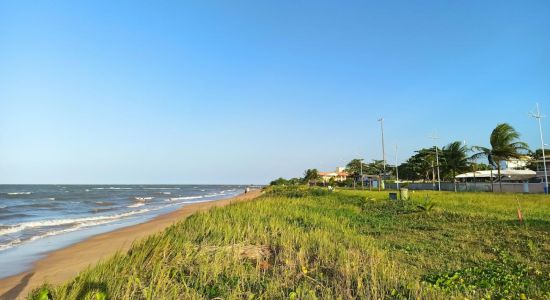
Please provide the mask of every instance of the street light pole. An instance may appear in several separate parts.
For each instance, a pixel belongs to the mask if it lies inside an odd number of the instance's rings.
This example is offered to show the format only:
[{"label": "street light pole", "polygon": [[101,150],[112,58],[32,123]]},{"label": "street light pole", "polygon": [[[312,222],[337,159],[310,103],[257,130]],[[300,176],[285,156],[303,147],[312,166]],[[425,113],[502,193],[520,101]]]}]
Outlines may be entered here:
[{"label": "street light pole", "polygon": [[383,171],[384,173],[382,177],[381,184],[383,187],[383,183],[384,177],[386,173],[386,164],[385,153],[384,136],[384,132],[383,123],[384,119],[382,118],[381,118],[377,120],[380,122],[381,128],[381,133],[382,147],[383,165]]},{"label": "street light pole", "polygon": [[546,162],[545,153],[545,145],[543,139],[543,132],[541,122],[541,120],[544,116],[543,117],[540,113],[538,102],[536,105],[536,114],[530,113],[531,117],[535,118],[538,120],[539,128],[541,143],[541,147],[543,159],[544,175],[544,193],[548,195],[548,178]]},{"label": "street light pole", "polygon": [[385,149],[384,138],[384,132],[383,123],[384,119],[382,118],[378,119],[379,123],[380,121],[381,128],[381,132],[382,148],[383,164],[383,168],[385,174],[386,168]]},{"label": "street light pole", "polygon": [[[437,174],[438,184],[438,191],[441,191],[440,171],[439,164],[438,153],[438,149],[437,145],[435,145],[436,159]],[[434,134],[433,135],[429,137],[434,140],[434,145],[436,140],[440,138]]]},{"label": "street light pole", "polygon": [[398,170],[397,153],[397,145],[395,145],[395,161],[396,177],[396,186],[398,192],[399,190],[399,175]]},{"label": "street light pole", "polygon": [[363,159],[359,159],[360,163],[360,168],[361,184],[363,190],[364,188],[364,184],[363,173],[363,169],[362,167],[363,163]]}]

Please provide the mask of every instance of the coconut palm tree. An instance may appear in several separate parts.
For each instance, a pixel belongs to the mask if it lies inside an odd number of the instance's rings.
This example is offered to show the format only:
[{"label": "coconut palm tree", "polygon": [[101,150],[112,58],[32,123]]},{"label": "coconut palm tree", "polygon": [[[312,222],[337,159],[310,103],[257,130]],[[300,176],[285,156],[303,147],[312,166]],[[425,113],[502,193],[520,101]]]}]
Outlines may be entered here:
[{"label": "coconut palm tree", "polygon": [[521,152],[529,152],[528,146],[526,143],[519,141],[520,134],[510,125],[506,123],[502,123],[497,125],[490,135],[490,142],[491,148],[489,148],[478,146],[472,148],[479,152],[472,156],[472,159],[477,159],[481,157],[486,157],[490,165],[497,169],[498,174],[500,191],[502,192],[501,167],[501,162],[514,158],[519,158],[525,155]]},{"label": "coconut palm tree", "polygon": [[442,160],[446,171],[450,171],[452,176],[454,187],[455,193],[457,190],[456,183],[456,179],[455,177],[457,172],[462,172],[468,170],[469,165],[468,162],[469,156],[468,158],[467,154],[470,150],[463,143],[459,141],[455,141],[442,148]]},{"label": "coconut palm tree", "polygon": [[311,181],[315,186],[317,183],[317,181],[319,178],[320,177],[317,169],[307,169],[304,173],[304,175],[303,182],[309,185]]}]

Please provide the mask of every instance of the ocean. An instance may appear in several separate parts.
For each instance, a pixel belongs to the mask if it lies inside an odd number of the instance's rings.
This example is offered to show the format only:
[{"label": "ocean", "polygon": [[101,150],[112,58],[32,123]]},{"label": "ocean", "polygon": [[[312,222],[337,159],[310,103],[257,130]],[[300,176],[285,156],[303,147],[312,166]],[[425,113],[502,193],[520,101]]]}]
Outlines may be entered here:
[{"label": "ocean", "polygon": [[90,236],[147,221],[154,217],[174,210],[191,203],[212,201],[237,195],[244,191],[245,186],[227,185],[0,185],[0,278],[16,274],[25,270],[35,261],[50,251],[61,248]]}]

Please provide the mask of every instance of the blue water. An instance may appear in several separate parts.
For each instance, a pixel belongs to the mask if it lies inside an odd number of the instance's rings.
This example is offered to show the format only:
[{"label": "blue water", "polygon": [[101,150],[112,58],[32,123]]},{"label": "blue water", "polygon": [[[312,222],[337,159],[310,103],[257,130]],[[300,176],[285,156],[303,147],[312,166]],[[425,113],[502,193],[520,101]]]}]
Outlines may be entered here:
[{"label": "blue water", "polygon": [[243,192],[245,186],[211,185],[0,185],[0,278],[22,272],[38,259],[48,252],[65,246],[96,234],[147,221],[154,217],[174,210],[187,204],[200,202],[211,201],[234,196]]}]

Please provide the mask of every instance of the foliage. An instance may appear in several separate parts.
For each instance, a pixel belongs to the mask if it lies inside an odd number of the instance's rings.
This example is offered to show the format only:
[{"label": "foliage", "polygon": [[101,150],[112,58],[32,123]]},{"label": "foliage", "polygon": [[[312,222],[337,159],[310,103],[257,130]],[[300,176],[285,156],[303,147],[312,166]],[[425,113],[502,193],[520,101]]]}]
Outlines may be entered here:
[{"label": "foliage", "polygon": [[[542,163],[540,162],[537,163],[536,161],[541,161],[543,160],[543,156],[542,149],[536,149],[532,154],[532,159],[527,166],[530,169],[535,171],[542,170]],[[544,149],[545,154],[547,163],[549,161],[550,149]]]},{"label": "foliage", "polygon": [[[267,188],[260,199],[196,214],[172,226],[163,232],[136,243],[132,248],[82,272],[75,278],[61,285],[47,288],[54,299],[94,299],[99,292],[106,294],[109,299],[332,299],[423,299],[480,298],[486,295],[514,298],[522,293],[530,299],[550,299],[548,281],[550,270],[550,203],[535,195],[521,195],[526,225],[518,227],[515,212],[516,195],[501,194],[426,192],[430,202],[437,206],[428,214],[418,209],[419,201],[387,201],[387,192],[374,192],[354,190],[339,190],[330,194],[326,189],[301,186],[277,186]],[[496,248],[505,250],[505,259],[497,252]],[[34,300],[40,292],[38,288],[30,297]]]},{"label": "foliage", "polygon": [[[501,162],[514,158],[521,158],[525,153],[529,151],[528,145],[524,142],[518,141],[520,136],[518,132],[510,125],[506,123],[502,123],[497,125],[490,135],[490,142],[491,148],[488,148],[479,146],[475,146],[474,149],[479,151],[472,156],[473,159],[484,157],[486,157],[490,165],[497,169],[499,179],[501,178]],[[501,180],[499,180],[500,188],[502,192]]]},{"label": "foliage", "polygon": [[[495,248],[497,258],[484,262],[479,265],[443,274],[431,274],[423,277],[423,281],[436,289],[462,293],[471,297],[482,297],[485,299],[526,299],[532,285],[542,284],[548,289],[550,289],[547,278],[543,275],[541,271],[515,261],[504,251]],[[550,297],[550,290],[549,290],[542,296]]]},{"label": "foliage", "polygon": [[407,161],[399,166],[399,173],[401,179],[416,180],[430,180],[430,177],[434,178],[433,168],[436,164],[435,149],[427,148],[422,148],[424,149],[417,150],[414,155],[410,157]]},{"label": "foliage", "polygon": [[281,177],[277,179],[270,182],[270,185],[272,186],[276,186],[283,185],[281,186],[290,185],[299,185],[302,181],[302,179],[296,178],[292,178],[288,180]]},{"label": "foliage", "polygon": [[307,169],[304,173],[303,181],[304,183],[308,183],[312,181],[315,182],[320,178],[318,177],[320,177],[317,169]]},{"label": "foliage", "polygon": [[469,169],[468,154],[469,150],[463,143],[459,141],[455,141],[443,147],[441,155],[441,159],[444,173],[443,177],[452,179],[454,181],[457,174],[467,171]]}]

